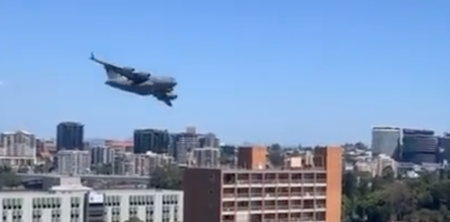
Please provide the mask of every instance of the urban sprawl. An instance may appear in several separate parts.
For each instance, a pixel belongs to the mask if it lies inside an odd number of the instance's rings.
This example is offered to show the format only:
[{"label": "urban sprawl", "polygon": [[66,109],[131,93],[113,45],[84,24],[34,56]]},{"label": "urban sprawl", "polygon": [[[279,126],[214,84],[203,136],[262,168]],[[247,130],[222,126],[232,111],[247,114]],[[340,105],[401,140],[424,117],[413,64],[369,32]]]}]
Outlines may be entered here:
[{"label": "urban sprawl", "polygon": [[38,139],[33,133],[24,131],[4,132],[0,134],[0,200],[3,212],[3,222],[236,222],[350,222],[363,221],[378,222],[401,221],[450,221],[450,186],[447,162],[450,158],[450,135],[437,136],[432,130],[407,129],[398,127],[373,127],[371,145],[360,142],[332,146],[298,147],[284,147],[278,144],[266,145],[255,144],[235,145],[223,144],[213,133],[199,134],[195,127],[188,127],[184,133],[174,133],[157,129],[136,129],[132,140],[124,141],[103,139],[85,140],[83,123],[63,122],[56,127],[56,140]]}]

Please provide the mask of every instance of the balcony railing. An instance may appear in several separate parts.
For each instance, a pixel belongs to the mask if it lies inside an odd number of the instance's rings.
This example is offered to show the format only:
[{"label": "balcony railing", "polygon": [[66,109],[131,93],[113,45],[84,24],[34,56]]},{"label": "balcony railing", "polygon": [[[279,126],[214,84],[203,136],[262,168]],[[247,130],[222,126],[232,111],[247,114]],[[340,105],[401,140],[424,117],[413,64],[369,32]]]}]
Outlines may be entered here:
[{"label": "balcony railing", "polygon": [[326,179],[291,179],[293,180],[285,179],[267,179],[263,180],[257,179],[252,179],[250,180],[237,180],[234,182],[229,182],[229,181],[224,183],[225,185],[240,184],[303,184],[326,183]]},{"label": "balcony railing", "polygon": [[287,219],[282,218],[274,219],[265,219],[261,221],[263,222],[299,222],[314,221],[318,221],[316,220],[312,217],[302,217],[300,218],[291,218],[289,219],[285,218]]},{"label": "balcony railing", "polygon": [[221,209],[225,212],[239,211],[258,210],[275,210],[304,209],[321,209],[325,208],[325,205],[320,204],[314,205],[283,205],[279,204],[277,205],[263,205],[265,206],[260,205],[242,206],[235,207],[231,206],[229,207],[225,206]]},{"label": "balcony railing", "polygon": [[223,193],[223,197],[228,198],[241,198],[260,197],[309,197],[320,196],[324,196],[327,194],[324,192],[317,191],[319,192],[295,192],[269,193],[236,193],[238,194],[232,193]]}]

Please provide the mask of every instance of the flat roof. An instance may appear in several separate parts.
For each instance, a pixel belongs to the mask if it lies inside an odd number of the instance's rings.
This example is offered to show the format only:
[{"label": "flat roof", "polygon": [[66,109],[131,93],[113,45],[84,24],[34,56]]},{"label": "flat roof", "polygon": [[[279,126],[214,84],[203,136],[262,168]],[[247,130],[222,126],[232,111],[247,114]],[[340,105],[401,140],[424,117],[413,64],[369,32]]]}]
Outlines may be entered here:
[{"label": "flat roof", "polygon": [[179,193],[183,193],[183,191],[182,190],[178,190],[156,189],[139,189],[135,188],[133,189],[100,189],[84,190],[80,189],[55,191],[49,190],[24,190],[16,189],[6,190],[2,190],[1,189],[0,194],[9,194],[7,193],[15,194],[19,193],[36,194],[64,194],[77,193],[96,192],[100,192],[100,193],[104,192],[108,193],[127,194],[148,193],[173,193],[171,194]]}]

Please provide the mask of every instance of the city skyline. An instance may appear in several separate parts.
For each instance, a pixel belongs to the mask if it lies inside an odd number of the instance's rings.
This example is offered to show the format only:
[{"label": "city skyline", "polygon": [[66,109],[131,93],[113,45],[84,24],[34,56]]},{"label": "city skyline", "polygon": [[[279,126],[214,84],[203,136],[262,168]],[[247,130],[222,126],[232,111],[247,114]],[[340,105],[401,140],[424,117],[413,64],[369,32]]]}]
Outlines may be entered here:
[{"label": "city skyline", "polygon": [[[450,1],[424,2],[388,1],[345,3],[328,1],[328,3],[293,1],[262,3],[235,1],[208,3],[197,1],[175,7],[166,2],[104,3],[99,2],[65,3],[49,0],[24,6],[19,2],[7,2],[0,9],[0,19],[4,22],[2,29],[9,34],[0,36],[2,46],[0,74],[0,100],[9,108],[0,110],[1,120],[0,131],[7,131],[23,129],[42,137],[56,137],[55,126],[61,121],[74,120],[86,124],[86,137],[129,138],[135,128],[151,128],[183,131],[186,126],[194,125],[202,132],[213,132],[225,142],[236,143],[249,142],[265,144],[275,142],[286,144],[341,144],[345,142],[370,141],[370,128],[374,125],[391,125],[432,129],[439,134],[450,129],[447,120],[450,106],[442,102],[448,93],[446,85],[449,71],[450,27],[445,24],[449,19]],[[112,90],[104,85],[105,75],[87,59],[91,50],[100,53],[107,59],[162,75],[166,74],[177,77],[179,98],[172,110],[146,98],[141,98]]]}]

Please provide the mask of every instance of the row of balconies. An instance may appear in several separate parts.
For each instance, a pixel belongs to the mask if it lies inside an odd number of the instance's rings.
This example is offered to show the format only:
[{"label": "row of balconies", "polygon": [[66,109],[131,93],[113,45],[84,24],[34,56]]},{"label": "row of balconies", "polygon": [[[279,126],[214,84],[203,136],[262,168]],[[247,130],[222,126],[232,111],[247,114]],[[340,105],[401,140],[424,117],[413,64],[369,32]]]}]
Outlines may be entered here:
[{"label": "row of balconies", "polygon": [[309,184],[326,183],[326,179],[301,179],[293,180],[285,179],[281,179],[275,180],[277,179],[270,180],[264,179],[266,180],[258,180],[255,179],[251,180],[236,180],[232,181],[224,182],[224,184]]},{"label": "row of balconies", "polygon": [[[282,218],[276,219],[264,219],[260,221],[262,222],[325,222],[325,218],[315,217],[310,217],[302,216],[304,217],[299,217],[287,219],[280,219]],[[222,220],[222,222],[236,222],[236,220]]]},{"label": "row of balconies", "polygon": [[241,206],[234,207],[230,206],[224,206],[222,209],[223,212],[244,211],[261,210],[259,211],[276,210],[298,210],[298,209],[302,210],[315,209],[319,211],[324,210],[326,206],[324,205],[326,204],[318,204],[312,205],[306,204],[300,205],[302,204],[294,204],[296,205],[290,204],[292,205],[286,204],[288,205],[266,205],[262,206],[262,205]]},{"label": "row of balconies", "polygon": [[267,197],[307,197],[322,196],[326,196],[326,192],[321,192],[318,191],[314,192],[297,192],[269,193],[236,193],[238,194],[232,193],[223,193],[223,198],[238,198],[257,197],[262,197],[260,198]]}]

